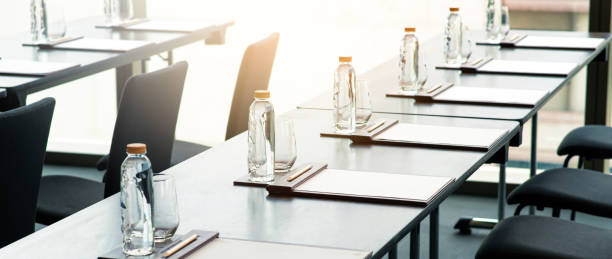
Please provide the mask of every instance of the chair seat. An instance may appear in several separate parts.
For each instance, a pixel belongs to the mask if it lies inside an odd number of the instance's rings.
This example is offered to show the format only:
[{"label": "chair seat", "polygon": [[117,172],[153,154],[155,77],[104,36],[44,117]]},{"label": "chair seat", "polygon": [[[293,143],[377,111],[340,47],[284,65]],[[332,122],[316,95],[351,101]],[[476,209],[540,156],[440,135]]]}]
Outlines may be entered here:
[{"label": "chair seat", "polygon": [[606,175],[599,172],[584,169],[558,168],[546,171],[533,177],[522,184],[512,191],[508,197],[508,204],[519,204],[532,205],[564,209],[571,209],[595,215],[607,217],[612,217],[612,187],[612,176]]},{"label": "chair seat", "polygon": [[70,176],[56,175],[58,176],[48,176],[42,177],[40,187],[37,205],[37,210],[36,221],[41,224],[50,225],[87,207],[95,203],[104,199],[104,183],[89,180]]},{"label": "chair seat", "polygon": [[612,128],[598,125],[589,125],[577,128],[566,135],[560,144],[557,151],[558,155],[577,155],[593,159],[603,159],[612,158]]},{"label": "chair seat", "polygon": [[498,259],[511,258],[609,258],[612,253],[612,231],[557,218],[537,216],[516,216],[504,220],[496,226],[484,240],[476,255],[476,259],[483,259],[494,258]]},{"label": "chair seat", "polygon": [[175,140],[173,146],[173,150],[172,154],[171,163],[173,166],[198,154],[205,151],[210,148],[210,147],[190,142],[183,141],[179,140]]}]

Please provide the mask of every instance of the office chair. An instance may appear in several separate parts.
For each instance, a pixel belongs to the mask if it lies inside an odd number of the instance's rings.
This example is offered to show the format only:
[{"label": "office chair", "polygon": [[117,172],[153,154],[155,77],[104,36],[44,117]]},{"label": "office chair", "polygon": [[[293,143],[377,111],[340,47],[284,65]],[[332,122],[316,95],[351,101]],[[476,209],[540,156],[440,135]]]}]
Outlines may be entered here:
[{"label": "office chair", "polygon": [[582,167],[584,159],[605,159],[612,158],[612,128],[598,125],[588,125],[573,130],[565,136],[558,148],[557,153],[561,155],[567,155],[564,161],[564,168],[551,169],[531,178],[512,191],[508,197],[508,204],[519,204],[514,214],[518,216],[523,208],[530,205],[538,208],[549,207],[553,208],[553,217],[559,217],[560,209],[571,209],[570,219],[574,221],[576,211],[607,217],[612,217],[612,202],[608,199],[612,193],[609,187],[612,183],[612,177],[591,170],[567,168],[571,157],[579,156],[578,168]]},{"label": "office chair", "polygon": [[[245,50],[236,83],[228,122],[226,130],[226,140],[242,132],[247,130],[249,108],[253,98],[253,92],[256,90],[267,90],[277,47],[279,38],[279,33],[273,33],[264,39],[251,45]],[[210,147],[184,141],[176,140],[174,144],[174,149],[172,159],[173,166],[208,149]]]},{"label": "office chair", "polygon": [[147,144],[148,156],[151,161],[154,172],[160,172],[170,167],[171,157],[179,108],[187,69],[187,62],[179,62],[171,66],[151,73],[132,76],[126,83],[122,96],[116,121],[106,170],[103,182],[98,182],[71,176],[56,175],[42,177],[36,217],[37,222],[49,225],[120,191],[120,166],[126,156],[125,146],[129,143],[138,142]]},{"label": "office chair", "polygon": [[0,203],[3,211],[0,215],[0,248],[34,232],[37,200],[49,131],[55,104],[55,100],[51,98],[46,98],[35,103],[4,112],[0,112],[0,152]]},{"label": "office chair", "polygon": [[534,216],[515,216],[506,219],[499,223],[495,227],[485,239],[476,254],[475,259],[507,259],[522,258],[527,259],[534,258],[609,258],[612,254],[612,230],[604,229],[580,223],[550,217]]}]

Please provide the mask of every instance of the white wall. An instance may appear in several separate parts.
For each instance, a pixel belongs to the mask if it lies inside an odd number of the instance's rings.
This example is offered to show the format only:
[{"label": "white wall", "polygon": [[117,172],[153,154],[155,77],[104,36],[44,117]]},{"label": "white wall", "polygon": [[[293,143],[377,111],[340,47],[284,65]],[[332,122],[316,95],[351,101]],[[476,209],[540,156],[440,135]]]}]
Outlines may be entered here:
[{"label": "white wall", "polygon": [[[258,40],[275,31],[280,32],[281,36],[270,86],[273,101],[278,113],[292,109],[298,104],[332,87],[332,76],[339,55],[352,55],[357,71],[363,72],[397,54],[399,42],[404,26],[416,26],[422,41],[442,31],[448,9],[451,4],[462,8],[465,23],[471,28],[483,28],[485,1],[464,0],[460,1],[443,0],[229,0],[148,0],[148,12],[150,17],[167,17],[184,19],[231,18],[237,23],[228,30],[226,45],[206,46],[200,42],[178,49],[175,53],[175,60],[187,60],[190,64],[177,130],[177,138],[213,145],[224,140],[225,128],[235,81],[243,51],[248,44]],[[110,139],[114,117],[114,73],[109,71],[33,95],[30,101],[46,96],[55,96],[58,100],[52,132],[51,143],[76,142],[107,143]],[[0,27],[3,35],[27,28],[27,0],[3,0],[11,3],[3,3],[0,12]],[[65,0],[68,20],[102,13],[102,0]],[[152,59],[151,68],[156,69],[165,65],[158,59]]]}]

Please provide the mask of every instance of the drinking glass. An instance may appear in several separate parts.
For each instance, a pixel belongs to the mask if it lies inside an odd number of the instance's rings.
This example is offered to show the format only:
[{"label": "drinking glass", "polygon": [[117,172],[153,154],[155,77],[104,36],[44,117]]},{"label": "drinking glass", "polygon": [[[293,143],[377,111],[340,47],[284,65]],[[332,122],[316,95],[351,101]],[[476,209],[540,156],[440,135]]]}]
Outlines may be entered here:
[{"label": "drinking glass", "polygon": [[293,121],[287,120],[276,124],[275,137],[275,173],[284,173],[289,171],[295,162],[297,158],[297,151],[296,140]]},{"label": "drinking glass", "polygon": [[46,34],[47,40],[52,40],[59,39],[64,37],[66,33],[66,23],[64,11],[64,0],[44,0],[44,9],[45,15],[43,19],[47,18],[46,19],[46,23],[47,27],[46,30]]},{"label": "drinking glass", "polygon": [[356,89],[356,126],[359,127],[366,126],[372,114],[372,109],[371,98],[367,80],[357,80]]},{"label": "drinking glass", "polygon": [[154,237],[155,243],[165,242],[171,239],[179,225],[179,215],[177,203],[176,189],[174,179],[171,175],[165,174],[157,174],[153,176],[153,193],[154,197],[153,202],[153,215]]},{"label": "drinking glass", "polygon": [[120,21],[125,22],[123,21],[128,21],[132,19],[134,15],[133,5],[133,1],[131,0],[117,0],[118,10],[118,17]]},{"label": "drinking glass", "polygon": [[509,9],[507,6],[503,6],[502,8],[501,17],[501,28],[500,28],[503,39],[504,38],[509,35],[510,29],[510,22]]},{"label": "drinking glass", "polygon": [[464,63],[468,61],[472,54],[473,41],[471,39],[469,33],[469,28],[466,26],[464,26],[462,36],[462,49],[461,47],[462,62]]},{"label": "drinking glass", "polygon": [[418,69],[418,75],[417,90],[421,89],[426,83],[428,79],[428,67],[424,62],[420,62]]}]

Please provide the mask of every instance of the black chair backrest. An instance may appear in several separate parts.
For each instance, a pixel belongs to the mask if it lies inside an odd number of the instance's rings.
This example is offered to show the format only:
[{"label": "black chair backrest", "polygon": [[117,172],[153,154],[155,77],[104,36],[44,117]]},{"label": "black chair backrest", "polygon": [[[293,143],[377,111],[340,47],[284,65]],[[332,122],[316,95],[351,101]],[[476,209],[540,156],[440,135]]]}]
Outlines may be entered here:
[{"label": "black chair backrest", "polygon": [[46,98],[35,103],[4,112],[0,112],[0,205],[2,209],[0,216],[0,248],[34,232],[37,200],[48,138],[55,102],[54,98]]},{"label": "black chair backrest", "polygon": [[253,94],[255,90],[267,90],[277,47],[279,38],[279,33],[274,33],[266,38],[249,46],[244,53],[235,88],[229,118],[226,131],[226,140],[242,132],[247,130],[249,109],[250,105],[253,100]]},{"label": "black chair backrest", "polygon": [[110,196],[120,191],[120,167],[126,156],[126,145],[130,143],[145,143],[147,147],[147,155],[151,161],[153,171],[159,172],[169,168],[171,164],[171,157],[179,108],[187,69],[187,62],[179,62],[169,67],[153,72],[134,76],[128,79],[123,92],[115,125],[107,169],[105,176],[105,198]]}]

